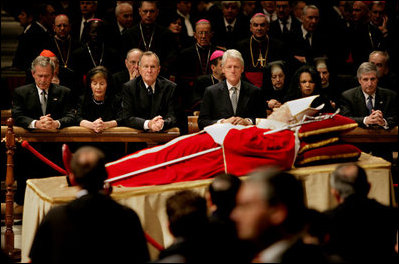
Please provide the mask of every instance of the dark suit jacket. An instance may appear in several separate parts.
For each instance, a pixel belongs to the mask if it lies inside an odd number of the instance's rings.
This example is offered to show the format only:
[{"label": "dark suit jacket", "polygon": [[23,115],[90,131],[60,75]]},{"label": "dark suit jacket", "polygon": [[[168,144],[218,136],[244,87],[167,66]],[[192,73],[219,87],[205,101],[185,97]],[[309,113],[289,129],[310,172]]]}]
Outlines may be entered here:
[{"label": "dark suit jacket", "polygon": [[200,110],[200,104],[201,104],[205,89],[208,87],[218,83],[219,81],[210,74],[206,75],[204,75],[200,76],[195,80],[193,88],[193,92],[192,96],[191,105],[193,108],[193,110]]},{"label": "dark suit jacket", "polygon": [[287,46],[291,46],[293,44],[292,42],[294,37],[293,32],[298,32],[296,31],[300,30],[301,24],[297,18],[291,16],[291,24],[290,29],[287,33],[283,33],[281,30],[279,19],[275,20],[270,23],[269,34],[272,37],[280,40],[286,44]]},{"label": "dark suit jacket", "polygon": [[[14,92],[13,102],[12,115],[15,120],[15,125],[27,128],[33,120],[39,120],[42,115],[42,111],[38,92],[35,84],[33,83],[16,88]],[[70,94],[71,90],[67,87],[51,84],[49,88],[47,103],[46,114],[50,114],[53,119],[59,121],[61,125],[60,128],[68,126],[74,125],[75,121],[75,115],[70,102]]]},{"label": "dark suit jacket", "polygon": [[206,88],[203,98],[198,123],[200,130],[207,126],[215,123],[219,120],[225,118],[229,118],[233,116],[238,116],[244,118],[250,118],[254,125],[256,117],[266,117],[266,112],[265,103],[263,102],[260,88],[257,87],[245,81],[241,81],[241,85],[236,113],[234,114],[226,81],[224,81]]},{"label": "dark suit jacket", "polygon": [[238,16],[234,27],[232,32],[227,32],[226,27],[224,23],[224,16],[219,16],[212,27],[214,33],[212,43],[218,47],[223,47],[229,49],[236,48],[238,42],[246,38],[250,35],[249,32],[249,26],[246,22],[244,18],[240,16]]},{"label": "dark suit jacket", "polygon": [[30,28],[24,33],[18,37],[18,44],[13,61],[13,66],[25,71],[29,69],[33,60],[37,57],[46,46],[49,41],[50,37],[49,33],[47,32],[34,21],[33,21]]},{"label": "dark suit jacket", "polygon": [[98,194],[87,194],[65,205],[53,208],[48,213],[43,220],[38,229],[31,248],[30,256],[33,263],[144,263],[149,261],[149,254],[143,230],[139,219],[136,213],[132,210],[113,201],[110,197]]},{"label": "dark suit jacket", "polygon": [[133,128],[143,130],[145,121],[160,115],[164,118],[164,130],[173,127],[176,123],[175,108],[174,95],[176,87],[176,84],[162,77],[158,76],[156,81],[155,92],[153,95],[149,95],[141,76],[140,76],[124,84],[122,90],[122,106],[123,118],[126,125]]},{"label": "dark suit jacket", "polygon": [[[357,122],[359,126],[364,127],[363,119],[370,114],[366,106],[365,98],[363,94],[360,86],[353,88],[348,90],[342,93],[340,106],[342,115],[347,116],[351,118]],[[383,88],[377,87],[376,94],[374,109],[383,111],[383,116],[386,120],[388,124],[389,128],[391,128],[398,125],[397,100],[397,94],[393,91]]]},{"label": "dark suit jacket", "polygon": [[114,89],[114,93],[118,95],[119,94],[120,94],[122,90],[123,84],[129,81],[130,80],[130,76],[128,71],[125,68],[125,70],[118,72],[112,75],[113,84]]}]

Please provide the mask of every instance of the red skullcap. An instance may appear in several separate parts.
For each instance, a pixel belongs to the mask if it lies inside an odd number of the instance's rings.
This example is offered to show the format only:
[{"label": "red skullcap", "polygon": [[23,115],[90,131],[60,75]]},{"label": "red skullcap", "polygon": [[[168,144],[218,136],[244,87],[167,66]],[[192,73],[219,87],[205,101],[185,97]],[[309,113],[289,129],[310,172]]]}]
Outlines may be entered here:
[{"label": "red skullcap", "polygon": [[218,58],[223,56],[224,52],[220,50],[215,50],[212,54],[210,58],[210,62],[211,61]]},{"label": "red skullcap", "polygon": [[56,57],[56,56],[52,51],[44,49],[40,54],[40,56],[49,57],[49,58],[52,57]]}]

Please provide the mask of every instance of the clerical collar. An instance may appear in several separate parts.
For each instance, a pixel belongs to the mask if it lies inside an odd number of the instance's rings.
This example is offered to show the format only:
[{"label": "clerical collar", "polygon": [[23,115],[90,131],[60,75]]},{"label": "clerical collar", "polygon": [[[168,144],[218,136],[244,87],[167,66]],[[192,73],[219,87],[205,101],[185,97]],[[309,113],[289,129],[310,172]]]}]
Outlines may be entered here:
[{"label": "clerical collar", "polygon": [[201,46],[200,44],[196,43],[197,47],[204,51],[209,49],[209,45],[207,46]]},{"label": "clerical collar", "polygon": [[65,39],[61,39],[59,36],[55,35],[54,34],[54,38],[60,41],[64,42],[70,39],[71,37],[69,34]]},{"label": "clerical collar", "polygon": [[266,41],[267,39],[266,35],[264,36],[260,39],[259,39],[255,36],[253,34],[253,38],[256,42],[260,43]]}]

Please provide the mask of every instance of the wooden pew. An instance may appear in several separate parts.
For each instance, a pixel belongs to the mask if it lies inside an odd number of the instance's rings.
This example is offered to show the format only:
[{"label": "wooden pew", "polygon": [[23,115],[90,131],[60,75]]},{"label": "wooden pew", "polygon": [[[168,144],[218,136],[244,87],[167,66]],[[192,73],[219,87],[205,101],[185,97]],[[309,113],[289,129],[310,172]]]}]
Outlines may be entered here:
[{"label": "wooden pew", "polygon": [[[148,132],[126,127],[116,127],[108,129],[101,133],[96,133],[86,128],[76,126],[68,127],[58,130],[27,130],[21,127],[14,126],[14,132],[17,138],[20,138],[29,142],[145,142],[150,147],[165,143],[181,135],[178,128],[172,128],[164,132],[158,132],[156,133]],[[4,137],[7,127],[2,125],[1,130],[1,136]]]}]

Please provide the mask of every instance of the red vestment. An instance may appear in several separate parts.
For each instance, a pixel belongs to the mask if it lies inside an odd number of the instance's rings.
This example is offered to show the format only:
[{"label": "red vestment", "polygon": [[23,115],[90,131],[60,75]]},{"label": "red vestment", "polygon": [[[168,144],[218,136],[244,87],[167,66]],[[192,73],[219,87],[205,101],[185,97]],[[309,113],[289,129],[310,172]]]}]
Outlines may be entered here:
[{"label": "red vestment", "polygon": [[[203,155],[150,171],[138,174],[112,183],[114,185],[120,185],[128,187],[137,186],[167,184],[175,182],[188,181],[210,178],[220,173],[229,173],[238,176],[246,175],[258,167],[269,165],[273,165],[285,169],[291,169],[296,155],[295,148],[295,137],[293,132],[288,130],[266,135],[263,134],[270,129],[263,129],[253,126],[241,129],[231,128],[224,137],[223,142],[220,149]],[[182,136],[163,145],[143,150],[107,164],[106,167],[109,175],[109,179],[145,168],[220,146],[214,140],[208,133],[193,134],[195,135]]]}]

